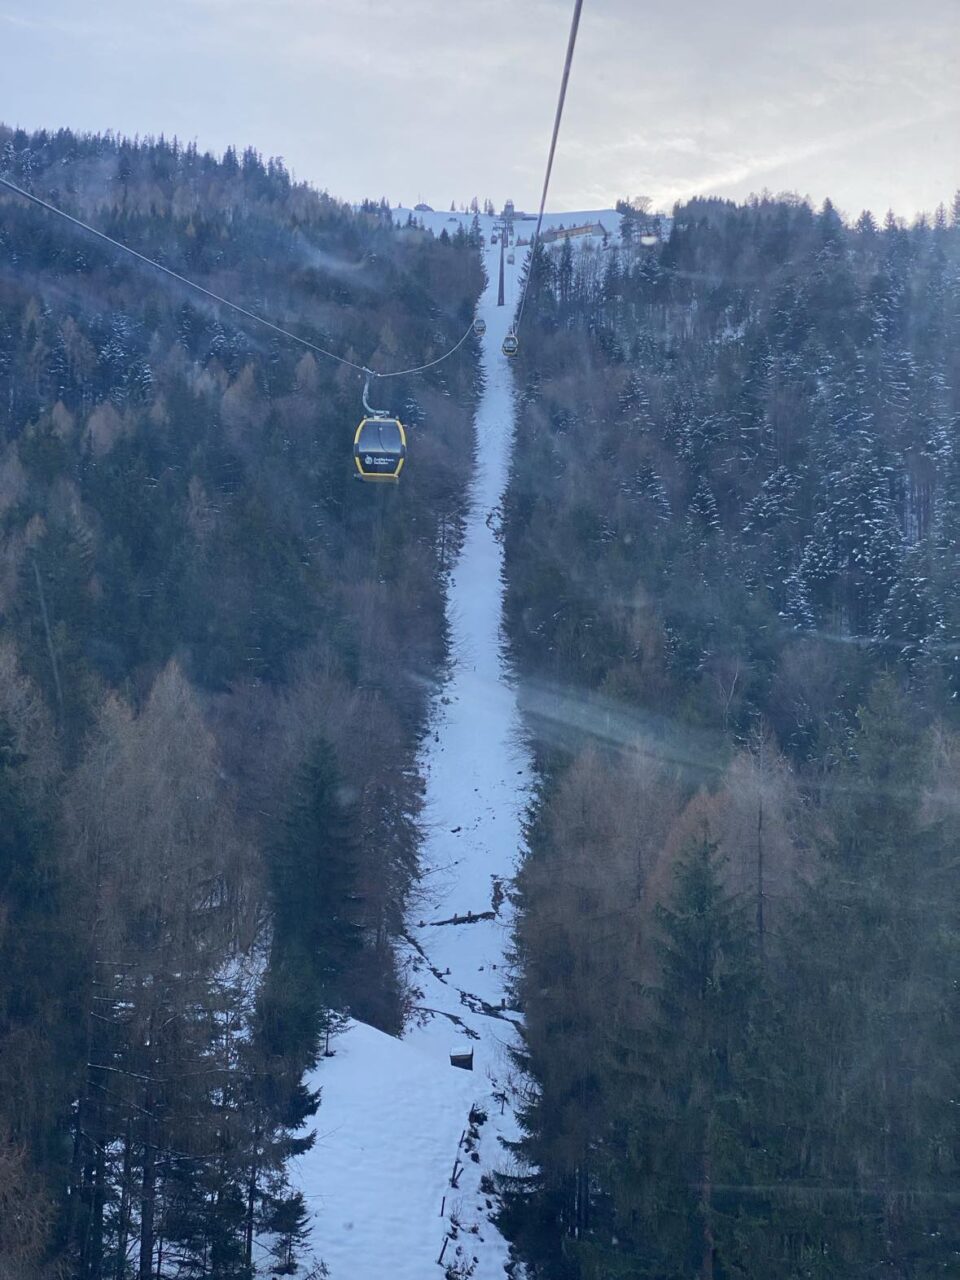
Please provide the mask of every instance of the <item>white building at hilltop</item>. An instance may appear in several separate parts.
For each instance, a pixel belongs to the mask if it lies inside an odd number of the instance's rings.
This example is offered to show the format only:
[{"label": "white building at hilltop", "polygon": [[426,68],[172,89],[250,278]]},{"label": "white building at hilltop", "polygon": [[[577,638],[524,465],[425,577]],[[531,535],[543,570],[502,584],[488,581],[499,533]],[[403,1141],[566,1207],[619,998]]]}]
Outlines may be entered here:
[{"label": "white building at hilltop", "polygon": [[563,227],[550,228],[542,232],[541,240],[545,243],[549,243],[564,239],[571,239],[589,236],[596,236],[603,237],[609,235],[601,221],[567,228]]}]

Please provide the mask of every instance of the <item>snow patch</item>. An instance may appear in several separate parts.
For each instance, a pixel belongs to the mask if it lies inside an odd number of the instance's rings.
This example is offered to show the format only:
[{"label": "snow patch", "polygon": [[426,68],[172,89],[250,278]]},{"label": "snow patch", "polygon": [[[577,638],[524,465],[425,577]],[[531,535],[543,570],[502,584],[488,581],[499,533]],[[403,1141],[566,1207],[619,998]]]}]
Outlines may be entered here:
[{"label": "snow patch", "polygon": [[[445,1270],[477,1280],[503,1280],[509,1247],[492,1222],[491,1172],[512,1167],[501,1140],[518,1137],[513,1107],[519,1091],[510,1055],[520,1015],[510,1005],[506,956],[513,926],[509,887],[522,853],[523,823],[533,780],[512,678],[501,644],[502,550],[497,534],[501,498],[507,482],[515,418],[512,368],[500,350],[518,302],[523,251],[505,268],[505,306],[497,307],[499,247],[488,245],[494,219],[481,216],[487,284],[476,313],[487,322],[481,355],[484,389],[476,417],[477,460],[462,551],[450,577],[447,605],[453,658],[447,680],[436,696],[418,764],[425,780],[424,904],[410,925],[408,961],[419,994],[415,1020],[401,1041],[354,1022],[336,1042],[336,1057],[324,1060],[308,1084],[322,1089],[317,1146],[300,1160],[294,1177],[314,1212],[313,1253],[327,1264],[332,1280],[420,1280]],[[610,211],[548,216],[545,226],[603,220],[614,234],[620,220]],[[455,231],[454,218],[469,228],[473,215],[418,213],[431,229]],[[451,1053],[472,1063],[472,1071],[451,1064]],[[529,236],[533,223],[517,222],[518,234]]]}]

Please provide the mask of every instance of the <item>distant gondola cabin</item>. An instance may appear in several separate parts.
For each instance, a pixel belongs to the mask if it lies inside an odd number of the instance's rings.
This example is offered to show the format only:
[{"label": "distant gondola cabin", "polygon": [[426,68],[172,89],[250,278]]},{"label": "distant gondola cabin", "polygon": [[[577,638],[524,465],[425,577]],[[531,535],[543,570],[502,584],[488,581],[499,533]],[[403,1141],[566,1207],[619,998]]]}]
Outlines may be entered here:
[{"label": "distant gondola cabin", "polygon": [[398,419],[371,415],[363,419],[357,429],[354,442],[354,458],[357,474],[360,479],[368,482],[397,483],[404,464],[406,452],[406,438],[403,426]]}]

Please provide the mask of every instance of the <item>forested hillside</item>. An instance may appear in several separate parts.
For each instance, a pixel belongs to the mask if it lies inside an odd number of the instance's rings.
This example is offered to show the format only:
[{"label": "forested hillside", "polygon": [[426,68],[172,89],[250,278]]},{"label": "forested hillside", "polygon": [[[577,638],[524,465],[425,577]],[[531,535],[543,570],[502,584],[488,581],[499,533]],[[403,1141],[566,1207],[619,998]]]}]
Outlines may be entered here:
[{"label": "forested hillside", "polygon": [[530,825],[531,853],[521,873],[518,996],[526,1014],[524,1062],[532,1077],[523,1150],[531,1175],[510,1183],[506,1225],[534,1276],[550,1280],[925,1277],[952,1275],[960,1264],[960,1130],[956,1102],[960,1057],[960,836],[958,828],[960,653],[960,203],[910,227],[864,215],[849,227],[831,206],[765,198],[743,206],[700,200],[678,208],[665,245],[538,255],[520,360],[522,407],[504,519],[510,640],[539,737],[544,783]]},{"label": "forested hillside", "polygon": [[[306,1209],[287,1184],[285,1165],[318,1101],[301,1083],[341,1011],[394,1031],[402,1025],[408,996],[394,948],[416,872],[420,783],[412,766],[429,688],[445,658],[443,579],[459,538],[476,364],[471,345],[425,377],[375,384],[375,403],[388,401],[410,427],[410,459],[398,491],[354,483],[350,446],[361,412],[359,375],[235,318],[156,272],[11,195],[0,195],[0,1274],[14,1278],[244,1277],[273,1250],[276,1271],[291,1272]],[[291,179],[282,162],[230,150],[220,160],[174,142],[0,129],[0,173],[143,253],[359,364],[386,368],[422,363],[449,347],[468,325],[483,278],[465,234],[440,242],[414,228],[394,231],[385,205],[352,209]]]}]

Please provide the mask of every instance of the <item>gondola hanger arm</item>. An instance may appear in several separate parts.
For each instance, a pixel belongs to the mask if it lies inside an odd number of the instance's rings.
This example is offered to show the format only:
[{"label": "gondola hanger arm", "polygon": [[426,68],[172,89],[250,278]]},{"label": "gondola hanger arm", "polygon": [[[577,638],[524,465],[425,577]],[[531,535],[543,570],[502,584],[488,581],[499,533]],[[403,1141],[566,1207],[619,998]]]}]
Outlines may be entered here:
[{"label": "gondola hanger arm", "polygon": [[389,417],[389,411],[372,408],[368,401],[372,379],[378,376],[375,371],[364,367],[364,385],[362,395],[362,401],[365,412],[370,417]]}]

